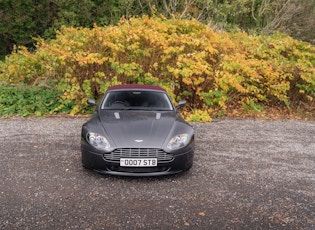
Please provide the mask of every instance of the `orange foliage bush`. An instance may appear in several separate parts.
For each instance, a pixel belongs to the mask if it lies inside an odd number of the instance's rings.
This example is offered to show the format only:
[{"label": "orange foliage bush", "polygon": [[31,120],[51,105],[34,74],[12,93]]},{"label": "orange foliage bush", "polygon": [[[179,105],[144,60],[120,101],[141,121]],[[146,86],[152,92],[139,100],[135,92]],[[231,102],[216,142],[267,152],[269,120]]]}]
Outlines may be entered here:
[{"label": "orange foliage bush", "polygon": [[245,33],[216,33],[208,26],[192,20],[168,20],[156,17],[150,18],[145,16],[141,18],[133,18],[128,21],[123,19],[118,26],[100,27],[96,26],[92,29],[84,28],[69,28],[63,27],[58,33],[56,39],[48,42],[38,38],[37,51],[31,54],[23,47],[8,57],[1,65],[0,79],[7,82],[14,83],[38,84],[44,81],[54,82],[63,93],[62,99],[67,104],[74,101],[75,106],[71,110],[72,114],[86,112],[85,100],[92,97],[99,98],[110,85],[129,83],[155,84],[165,87],[174,100],[186,99],[189,103],[187,114],[192,120],[209,120],[211,116],[224,113],[228,107],[245,108],[249,111],[257,112],[262,111],[265,105],[272,106],[284,105],[288,107],[296,105],[302,101],[314,106],[315,88],[315,47],[307,43],[297,41],[285,35],[277,34],[270,36],[250,36]]}]

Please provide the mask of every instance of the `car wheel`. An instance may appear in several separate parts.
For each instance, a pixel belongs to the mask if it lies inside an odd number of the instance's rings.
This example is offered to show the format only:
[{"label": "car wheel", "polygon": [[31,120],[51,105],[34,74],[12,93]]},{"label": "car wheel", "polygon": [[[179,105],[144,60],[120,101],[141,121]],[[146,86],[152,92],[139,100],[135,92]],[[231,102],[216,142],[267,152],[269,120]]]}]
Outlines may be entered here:
[{"label": "car wheel", "polygon": [[92,162],[89,161],[85,159],[82,159],[82,165],[85,169],[89,169],[89,170],[93,169],[93,165]]},{"label": "car wheel", "polygon": [[189,160],[186,162],[184,171],[187,171],[192,168],[193,164],[193,157],[189,157]]}]

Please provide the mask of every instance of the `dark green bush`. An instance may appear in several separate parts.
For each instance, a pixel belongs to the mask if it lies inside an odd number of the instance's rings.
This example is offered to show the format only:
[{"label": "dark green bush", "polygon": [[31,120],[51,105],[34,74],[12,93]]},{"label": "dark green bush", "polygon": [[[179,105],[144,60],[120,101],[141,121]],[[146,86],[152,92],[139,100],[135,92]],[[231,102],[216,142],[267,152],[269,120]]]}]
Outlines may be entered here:
[{"label": "dark green bush", "polygon": [[60,110],[62,92],[58,90],[41,86],[30,86],[22,85],[12,86],[14,85],[8,86],[0,85],[0,115],[4,116],[9,115],[9,116],[13,115],[26,116],[36,114],[34,115],[41,116],[47,114],[53,114],[59,112],[66,112],[67,109],[64,105]]}]

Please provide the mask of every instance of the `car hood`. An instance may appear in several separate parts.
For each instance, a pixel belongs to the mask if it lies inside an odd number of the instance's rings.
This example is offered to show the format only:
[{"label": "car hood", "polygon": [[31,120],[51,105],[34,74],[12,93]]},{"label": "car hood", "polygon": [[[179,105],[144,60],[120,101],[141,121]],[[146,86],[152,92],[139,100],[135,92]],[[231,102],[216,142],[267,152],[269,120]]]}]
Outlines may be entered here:
[{"label": "car hood", "polygon": [[116,146],[118,148],[162,148],[163,144],[173,128],[174,124],[176,120],[176,116],[174,111],[161,112],[147,111],[132,111],[103,111],[99,114],[100,116],[100,121],[106,132],[110,137],[112,141]]}]

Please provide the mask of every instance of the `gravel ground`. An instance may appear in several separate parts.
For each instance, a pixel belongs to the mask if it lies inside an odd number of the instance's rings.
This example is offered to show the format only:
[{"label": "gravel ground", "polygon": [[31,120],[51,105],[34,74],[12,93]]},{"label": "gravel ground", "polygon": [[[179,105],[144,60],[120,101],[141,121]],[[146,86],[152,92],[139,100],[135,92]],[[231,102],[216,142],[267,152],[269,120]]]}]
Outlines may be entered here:
[{"label": "gravel ground", "polygon": [[131,178],[100,175],[82,168],[80,160],[80,129],[86,118],[13,118],[0,120],[0,229],[82,229],[86,230],[111,229],[315,229],[315,122],[305,122],[289,120],[281,121],[241,120],[218,120],[211,123],[193,123],[196,130],[196,149],[193,169],[188,172],[172,176],[153,178]]}]

